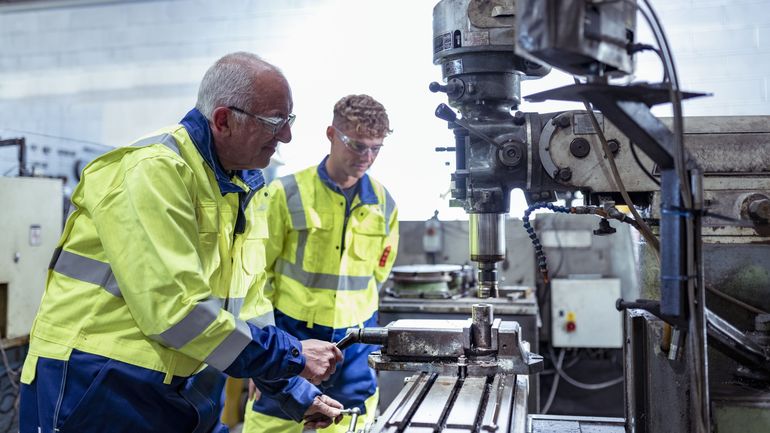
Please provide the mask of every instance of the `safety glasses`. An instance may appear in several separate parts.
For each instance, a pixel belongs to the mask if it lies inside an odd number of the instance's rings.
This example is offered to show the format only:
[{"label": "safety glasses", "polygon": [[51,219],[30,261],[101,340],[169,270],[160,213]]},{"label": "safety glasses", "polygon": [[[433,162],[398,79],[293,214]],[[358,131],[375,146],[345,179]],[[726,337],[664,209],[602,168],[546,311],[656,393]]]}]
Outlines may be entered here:
[{"label": "safety glasses", "polygon": [[275,135],[286,125],[292,126],[296,117],[296,114],[289,114],[287,118],[277,117],[279,116],[271,117],[267,117],[254,114],[234,106],[228,106],[227,108],[231,110],[254,118],[261,122],[264,126],[268,128],[273,135]]},{"label": "safety glasses", "polygon": [[339,138],[347,148],[354,153],[363,156],[370,152],[371,152],[372,156],[377,156],[379,152],[383,146],[382,144],[370,146],[360,142],[352,139],[346,135],[336,127],[332,126],[332,127]]}]

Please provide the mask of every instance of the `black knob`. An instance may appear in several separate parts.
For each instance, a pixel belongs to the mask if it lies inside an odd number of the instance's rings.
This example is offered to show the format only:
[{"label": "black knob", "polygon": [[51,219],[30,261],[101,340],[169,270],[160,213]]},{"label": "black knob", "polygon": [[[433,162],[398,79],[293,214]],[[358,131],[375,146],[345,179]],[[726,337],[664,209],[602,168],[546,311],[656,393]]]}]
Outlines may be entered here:
[{"label": "black knob", "polygon": [[615,139],[610,139],[612,140],[608,140],[607,144],[610,151],[614,156],[619,150],[620,145],[619,141]]},{"label": "black knob", "polygon": [[520,111],[516,111],[514,115],[513,122],[515,125],[520,126],[525,124],[526,122],[525,114]]},{"label": "black knob", "polygon": [[569,116],[565,115],[552,119],[552,124],[561,128],[565,128],[569,127],[571,123],[570,118]]},{"label": "black knob", "polygon": [[439,118],[448,122],[454,122],[457,118],[456,113],[447,105],[442,103],[437,107],[435,111],[435,115]]},{"label": "black knob", "polygon": [[623,298],[618,298],[616,301],[615,306],[616,310],[621,311],[622,311],[628,308],[627,304],[624,300]]},{"label": "black knob", "polygon": [[577,158],[585,158],[590,152],[590,144],[585,138],[579,137],[572,140],[570,144],[570,151],[573,156]]},{"label": "black knob", "polygon": [[750,202],[748,207],[749,215],[752,220],[759,221],[768,221],[770,218],[770,201],[766,198],[761,199],[756,199]]},{"label": "black knob", "polygon": [[447,96],[453,99],[458,98],[462,96],[464,92],[464,81],[454,78],[449,80],[446,85],[442,85],[437,82],[433,82],[429,84],[429,90],[434,93],[442,92],[447,94]]}]

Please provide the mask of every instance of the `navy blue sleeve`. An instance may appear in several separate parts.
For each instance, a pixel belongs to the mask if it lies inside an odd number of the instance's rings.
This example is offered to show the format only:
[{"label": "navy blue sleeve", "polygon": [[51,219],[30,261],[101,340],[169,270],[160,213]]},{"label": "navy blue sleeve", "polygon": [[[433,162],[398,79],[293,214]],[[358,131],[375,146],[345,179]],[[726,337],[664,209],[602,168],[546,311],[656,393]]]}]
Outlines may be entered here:
[{"label": "navy blue sleeve", "polygon": [[273,326],[267,326],[260,328],[247,322],[253,339],[242,351],[234,361],[222,372],[233,377],[272,381],[290,378],[299,374],[305,368],[305,359],[302,353],[302,346],[298,339],[283,331]]},{"label": "navy blue sleeve", "polygon": [[315,398],[322,394],[319,389],[303,378],[296,376],[288,380],[268,381],[254,378],[254,382],[260,391],[274,399],[280,408],[288,417],[297,422],[302,422],[304,413],[305,414]]}]

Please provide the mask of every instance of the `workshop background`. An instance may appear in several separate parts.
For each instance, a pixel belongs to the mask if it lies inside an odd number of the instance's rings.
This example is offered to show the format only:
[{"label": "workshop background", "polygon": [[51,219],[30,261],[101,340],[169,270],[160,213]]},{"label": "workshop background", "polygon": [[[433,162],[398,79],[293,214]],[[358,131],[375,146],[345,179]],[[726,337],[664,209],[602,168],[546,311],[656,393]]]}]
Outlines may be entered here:
[{"label": "workshop background", "polygon": [[[0,176],[15,176],[20,172],[17,143],[22,139],[26,146],[25,176],[54,176],[66,178],[61,189],[39,190],[39,196],[56,197],[55,203],[4,194],[13,189],[0,184],[0,203],[29,201],[29,208],[4,207],[0,221],[0,304],[27,270],[5,275],[19,259],[7,253],[15,248],[8,233],[21,233],[37,251],[21,251],[23,265],[33,253],[37,264],[46,262],[59,234],[48,229],[59,224],[67,209],[66,197],[77,182],[80,169],[95,156],[181,118],[194,105],[200,78],[213,61],[227,53],[241,50],[254,52],[282,68],[292,86],[297,120],[292,128],[293,142],[282,145],[268,172],[271,177],[287,174],[318,163],[329,150],[323,131],[330,122],[333,103],[348,93],[368,93],[385,104],[394,130],[370,173],[386,185],[399,205],[402,238],[397,265],[446,263],[469,265],[467,213],[448,206],[450,174],[454,171],[453,154],[436,153],[434,148],[454,145],[452,134],[433,113],[447,95],[428,92],[428,83],[441,80],[440,67],[432,63],[432,12],[436,0],[208,0],[0,0],[0,144]],[[653,0],[669,39],[683,89],[713,93],[710,97],[684,101],[684,116],[745,116],[770,114],[770,0]],[[552,306],[539,286],[534,251],[519,220],[527,206],[520,191],[514,191],[506,234],[507,253],[500,267],[500,283],[522,296],[514,306],[500,307],[500,317],[525,323],[524,335],[549,362],[546,373],[533,380],[529,409],[583,415],[622,416],[623,395],[617,379],[622,373],[619,313],[606,309],[614,325],[613,341],[599,348],[594,337],[582,347],[552,341],[550,326]],[[635,300],[645,276],[636,274],[644,266],[638,234],[626,227],[613,237],[591,238],[597,219],[547,215],[534,221],[552,267],[553,277],[568,280],[576,275],[602,289],[594,298],[608,300],[607,292]],[[18,368],[27,350],[15,340],[31,322],[39,295],[32,293],[21,307],[0,305],[0,354],[0,431],[12,431]],[[567,384],[553,386],[556,359],[580,381],[614,383],[598,392],[584,392]],[[572,83],[572,77],[556,70],[543,79],[522,82],[522,96]],[[653,53],[639,53],[635,79],[660,82],[662,67]],[[412,316],[415,303],[384,295],[380,310],[393,319]],[[579,103],[521,103],[520,110],[543,113],[584,108]],[[437,305],[433,313],[422,304],[419,308],[426,317],[451,311],[464,319],[475,297],[449,305]],[[638,41],[653,41],[645,23],[638,21]],[[25,224],[34,215],[48,216],[35,232]],[[657,116],[671,115],[668,106],[652,109]],[[31,283],[42,293],[42,271]],[[442,242],[436,249],[426,247],[438,238]],[[436,211],[440,222],[426,223]],[[566,300],[573,288],[561,286]]]}]

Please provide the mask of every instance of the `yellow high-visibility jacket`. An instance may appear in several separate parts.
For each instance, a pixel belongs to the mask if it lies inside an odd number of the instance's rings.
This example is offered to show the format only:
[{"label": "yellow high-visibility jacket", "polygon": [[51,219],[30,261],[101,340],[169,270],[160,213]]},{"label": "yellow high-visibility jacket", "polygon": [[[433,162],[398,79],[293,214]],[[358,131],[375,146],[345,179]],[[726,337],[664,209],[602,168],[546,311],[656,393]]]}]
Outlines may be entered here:
[{"label": "yellow high-visibility jacket", "polygon": [[305,322],[307,327],[317,325],[338,329],[361,325],[378,310],[378,287],[387,279],[396,256],[398,245],[398,213],[394,200],[382,185],[367,175],[362,178],[359,192],[350,206],[350,212],[346,217],[346,198],[323,183],[317,171],[318,167],[314,166],[294,174],[273,181],[268,188],[269,209],[267,213],[270,234],[266,244],[267,269],[271,287],[267,291],[273,301],[275,309],[295,320]]},{"label": "yellow high-visibility jacket", "polygon": [[[100,157],[87,166],[72,198],[76,210],[69,216],[49,273],[45,293],[31,332],[29,354],[24,365],[22,381],[28,384],[33,380],[38,357],[67,360],[73,348],[164,373],[168,382],[173,375],[187,377],[208,364],[220,370],[226,369],[252,340],[247,320],[260,327],[272,323],[272,307],[263,292],[265,259],[264,242],[268,234],[264,209],[265,190],[252,190],[236,177],[233,181],[244,188],[246,223],[244,232],[236,235],[235,227],[239,206],[239,194],[221,194],[213,171],[201,156],[185,127],[178,125],[162,130],[129,146],[114,150]],[[292,373],[297,374],[304,365],[296,344],[286,344],[286,353],[271,354],[290,362]]]}]

